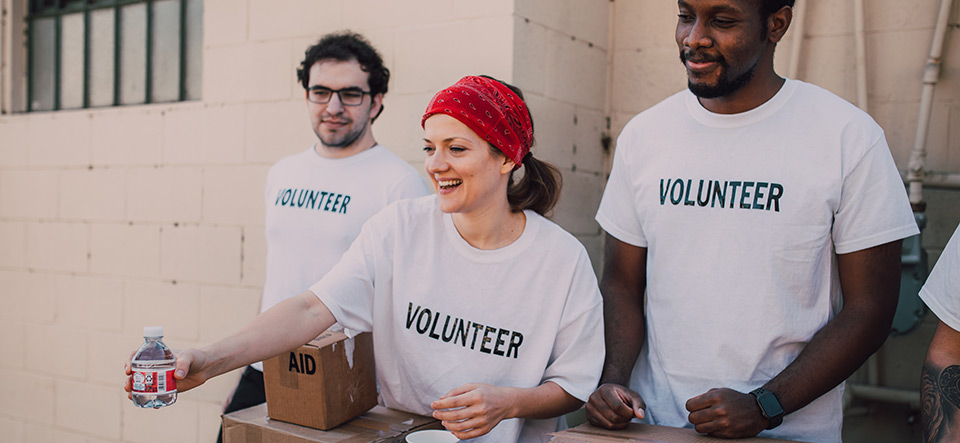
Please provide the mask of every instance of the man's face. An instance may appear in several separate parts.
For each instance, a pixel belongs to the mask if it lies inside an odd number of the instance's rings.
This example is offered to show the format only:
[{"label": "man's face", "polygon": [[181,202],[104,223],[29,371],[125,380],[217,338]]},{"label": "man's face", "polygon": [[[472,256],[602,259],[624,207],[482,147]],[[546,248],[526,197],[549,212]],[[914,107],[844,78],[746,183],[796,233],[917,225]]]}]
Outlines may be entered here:
[{"label": "man's face", "polygon": [[687,71],[689,89],[700,98],[715,98],[728,96],[749,83],[767,47],[767,40],[757,0],[680,0],[676,36],[681,59]]},{"label": "man's face", "polygon": [[359,105],[351,106],[344,105],[339,94],[331,94],[328,103],[320,104],[307,100],[308,111],[314,131],[324,146],[331,148],[350,148],[368,133],[372,119],[381,106],[382,95],[373,96],[369,95],[368,73],[364,72],[356,60],[344,61],[325,59],[314,63],[309,71],[308,94],[310,89],[319,87],[331,90],[348,90],[365,92]]}]

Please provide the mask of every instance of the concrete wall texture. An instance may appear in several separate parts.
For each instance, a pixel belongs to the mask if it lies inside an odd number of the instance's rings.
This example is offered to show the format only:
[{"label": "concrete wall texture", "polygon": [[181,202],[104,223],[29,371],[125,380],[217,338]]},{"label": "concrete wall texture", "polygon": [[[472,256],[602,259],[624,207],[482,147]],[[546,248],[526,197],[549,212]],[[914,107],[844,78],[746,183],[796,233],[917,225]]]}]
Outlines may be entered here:
[{"label": "concrete wall texture", "polygon": [[[324,33],[347,28],[363,33],[379,48],[393,74],[385,112],[373,127],[379,141],[419,168],[422,160],[419,116],[432,94],[467,74],[490,74],[524,88],[537,126],[536,155],[560,166],[566,182],[554,219],[584,242],[599,270],[603,240],[594,218],[615,146],[605,149],[604,138],[614,139],[630,117],[686,86],[673,37],[676,4],[652,0],[322,0],[204,0],[203,99],[193,102],[25,114],[10,112],[22,97],[23,77],[11,68],[22,54],[25,0],[0,0],[3,7],[2,58],[3,112],[0,117],[0,376],[0,435],[9,442],[213,442],[222,405],[237,379],[236,371],[182,396],[174,407],[146,411],[133,407],[121,390],[123,361],[140,345],[143,325],[164,324],[167,343],[175,348],[205,345],[232,333],[255,315],[264,276],[263,183],[267,169],[274,161],[307,148],[314,140],[294,72],[305,48]],[[865,16],[870,112],[884,128],[898,166],[905,169],[916,130],[923,64],[930,47],[938,3],[931,0],[870,0]],[[854,102],[856,98],[852,1],[800,0],[807,13],[804,29],[792,29],[778,50],[777,70],[787,72],[793,39],[802,39],[796,75]],[[928,140],[928,168],[936,171],[960,173],[960,6],[953,7]],[[935,321],[929,314],[919,332],[890,341],[881,353],[883,384],[914,389],[921,359]],[[928,193],[930,223],[923,243],[935,259],[960,219],[960,192],[938,189]]]}]

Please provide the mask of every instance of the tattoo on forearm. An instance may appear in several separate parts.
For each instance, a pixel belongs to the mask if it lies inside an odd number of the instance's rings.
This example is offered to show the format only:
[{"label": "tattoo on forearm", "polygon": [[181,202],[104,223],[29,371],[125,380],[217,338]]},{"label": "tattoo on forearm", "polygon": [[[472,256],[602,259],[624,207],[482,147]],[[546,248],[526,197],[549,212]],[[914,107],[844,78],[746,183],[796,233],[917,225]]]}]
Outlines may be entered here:
[{"label": "tattoo on forearm", "polygon": [[940,375],[939,380],[939,387],[945,399],[949,400],[954,407],[960,409],[960,383],[960,366],[956,365],[947,367]]},{"label": "tattoo on forearm", "polygon": [[925,364],[922,371],[921,382],[921,415],[923,427],[924,441],[928,443],[936,441],[939,435],[943,419],[943,416],[940,404],[940,398],[937,388],[937,382],[936,369]]},{"label": "tattoo on forearm", "polygon": [[921,412],[925,442],[937,442],[944,441],[943,438],[951,433],[950,426],[960,424],[955,422],[960,410],[960,366],[956,365],[949,366],[941,371],[936,367],[931,366],[929,362],[924,365],[921,381]]}]

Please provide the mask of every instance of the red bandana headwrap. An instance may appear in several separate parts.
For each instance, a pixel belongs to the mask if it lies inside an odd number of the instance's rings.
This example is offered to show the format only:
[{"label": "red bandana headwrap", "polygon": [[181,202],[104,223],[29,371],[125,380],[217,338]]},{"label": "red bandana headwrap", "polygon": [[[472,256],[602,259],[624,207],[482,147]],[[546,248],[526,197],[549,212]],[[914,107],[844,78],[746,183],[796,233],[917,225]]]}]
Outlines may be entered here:
[{"label": "red bandana headwrap", "polygon": [[498,81],[483,77],[466,76],[453,85],[438,92],[429,103],[421,121],[421,127],[431,115],[441,113],[454,117],[501,151],[516,164],[516,168],[519,168],[525,155],[530,151],[533,135],[533,126],[526,106],[523,100],[507,87]]}]

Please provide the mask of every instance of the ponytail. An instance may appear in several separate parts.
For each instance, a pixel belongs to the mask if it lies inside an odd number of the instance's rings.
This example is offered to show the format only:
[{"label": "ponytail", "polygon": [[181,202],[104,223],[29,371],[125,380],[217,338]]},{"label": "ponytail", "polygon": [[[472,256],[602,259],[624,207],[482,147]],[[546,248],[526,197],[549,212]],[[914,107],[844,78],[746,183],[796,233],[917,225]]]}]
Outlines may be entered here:
[{"label": "ponytail", "polygon": [[[530,140],[526,150],[526,155],[522,158],[523,174],[519,181],[515,182],[512,171],[509,178],[507,192],[508,203],[512,212],[518,212],[529,209],[545,217],[558,202],[562,185],[562,177],[559,169],[549,163],[535,159],[529,149],[534,145],[533,132],[533,120],[529,110],[525,105],[524,93],[517,87],[492,77],[483,75],[483,77],[500,83],[518,96],[523,105],[524,111],[529,119]],[[507,155],[492,143],[488,142],[492,154],[503,156]]]},{"label": "ponytail", "polygon": [[523,176],[515,183],[512,173],[508,183],[507,197],[512,211],[517,212],[529,209],[541,215],[546,216],[556,204],[559,199],[562,182],[562,177],[559,169],[549,163],[535,159],[529,152],[522,160],[523,170]]}]

